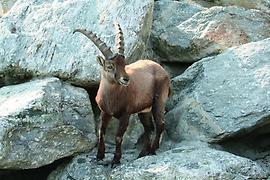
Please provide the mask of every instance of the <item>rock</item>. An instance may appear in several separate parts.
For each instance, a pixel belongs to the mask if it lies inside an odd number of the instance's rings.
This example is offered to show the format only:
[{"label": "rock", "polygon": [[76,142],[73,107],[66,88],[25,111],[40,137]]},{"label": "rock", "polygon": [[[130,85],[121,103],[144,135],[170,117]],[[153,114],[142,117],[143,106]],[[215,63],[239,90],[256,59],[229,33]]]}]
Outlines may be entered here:
[{"label": "rock", "polygon": [[202,10],[191,17],[179,23],[175,22],[170,24],[170,28],[163,30],[163,32],[158,35],[154,42],[156,45],[155,49],[158,55],[170,61],[177,62],[194,62],[209,56],[218,54],[230,47],[244,44],[251,42],[262,40],[270,36],[270,25],[269,23],[270,19],[268,14],[253,9],[249,10],[242,8],[230,6],[232,7],[214,7]]},{"label": "rock", "polygon": [[[200,11],[204,9],[200,6],[196,4],[192,4],[186,1],[159,1],[155,2],[154,11],[153,24],[151,36],[151,39],[154,51],[160,56],[166,58],[161,61],[182,61],[181,58],[179,60],[175,60],[180,51],[175,53],[172,49],[174,47],[170,45],[174,43],[172,42],[179,41],[176,39],[174,39],[179,33],[177,26],[190,18],[195,14]],[[180,45],[184,42],[183,38],[177,37],[179,40]],[[173,59],[170,59],[172,55]],[[176,32],[176,36],[175,35]]]},{"label": "rock", "polygon": [[191,3],[188,1],[167,1],[161,0],[163,1],[156,1],[154,8],[154,13],[152,30],[150,38],[150,46],[145,56],[150,59],[152,59],[160,63],[170,75],[170,77],[174,77],[183,73],[184,71],[191,64],[185,63],[171,62],[166,55],[170,51],[165,42],[163,35],[177,31],[177,25],[183,22],[191,17],[198,12],[205,9],[199,5],[195,3]]},{"label": "rock", "polygon": [[230,6],[234,6],[243,7],[249,9],[256,9],[264,11],[268,13],[270,13],[270,1],[268,0],[255,0],[257,1],[251,0],[240,0],[242,1],[236,0],[214,0],[215,5]]},{"label": "rock", "polygon": [[91,161],[91,155],[81,155],[74,158],[70,163],[59,168],[52,173],[48,178],[48,180],[59,179],[57,180],[72,179],[201,179],[261,179],[267,176],[266,172],[255,162],[248,159],[244,158],[225,152],[209,148],[207,145],[197,142],[193,142],[191,143],[182,143],[176,148],[159,154],[155,156],[149,156],[138,159],[133,159],[132,155],[119,166],[113,169],[107,166]]},{"label": "rock", "polygon": [[[97,180],[101,180],[110,179],[107,177],[111,174],[112,169],[110,164],[113,157],[114,148],[112,147],[108,147],[110,148],[106,148],[105,160],[98,162],[95,161],[96,150],[92,152],[86,154],[82,154],[77,156],[72,159],[69,163],[63,164],[60,166],[48,176],[47,180],[56,180],[54,179],[61,180],[72,179]],[[121,163],[127,163],[127,162],[135,160],[139,152],[135,150],[125,150],[121,159]]]},{"label": "rock", "polygon": [[222,150],[233,153],[233,154],[247,158],[257,162],[261,167],[265,169],[266,173],[267,171],[270,176],[270,124],[266,124],[262,126],[247,134],[226,140],[226,141],[219,143],[219,144],[222,148]]},{"label": "rock", "polygon": [[2,87],[0,91],[0,169],[23,169],[36,168],[51,163],[56,160],[61,158],[73,155],[75,153],[92,149],[96,143],[96,136],[93,115],[90,102],[86,91],[80,88],[75,87],[62,83],[58,78],[47,78],[45,79],[37,80],[18,85]]},{"label": "rock", "polygon": [[[181,75],[173,79],[174,93],[169,107],[173,108],[166,116],[167,129],[169,136],[175,140],[188,139],[198,139],[211,142],[218,141],[223,141],[230,137],[237,137],[240,135],[244,135],[252,131],[254,132],[258,128],[270,123],[270,63],[269,59],[270,55],[270,38],[261,41],[252,43],[229,49],[217,56],[204,59],[194,64],[190,67]],[[269,134],[270,128],[264,130]]]},{"label": "rock", "polygon": [[75,28],[85,28],[94,32],[110,46],[114,47],[114,38],[115,32],[113,24],[117,18],[122,27],[125,39],[125,54],[129,61],[135,61],[141,55],[144,50],[146,42],[150,33],[154,0],[127,1],[123,0],[115,1],[106,0],[101,3],[97,1],[87,0],[73,1],[75,0],[57,1],[44,1],[18,0],[7,15],[1,18],[0,23],[1,28],[0,35],[0,84],[12,84],[18,79],[28,79],[34,76],[55,76],[73,83],[80,86],[87,87],[97,83],[99,79],[99,66],[96,62],[96,55],[101,54],[89,39],[79,33],[72,34]]},{"label": "rock", "polygon": [[123,165],[113,170],[110,176],[111,179],[125,179],[129,177],[133,179],[203,179],[261,179],[267,177],[267,173],[256,163],[248,159],[236,156],[226,152],[215,150],[197,143],[199,145],[182,145],[182,146],[163,153],[156,156],[148,156]]}]

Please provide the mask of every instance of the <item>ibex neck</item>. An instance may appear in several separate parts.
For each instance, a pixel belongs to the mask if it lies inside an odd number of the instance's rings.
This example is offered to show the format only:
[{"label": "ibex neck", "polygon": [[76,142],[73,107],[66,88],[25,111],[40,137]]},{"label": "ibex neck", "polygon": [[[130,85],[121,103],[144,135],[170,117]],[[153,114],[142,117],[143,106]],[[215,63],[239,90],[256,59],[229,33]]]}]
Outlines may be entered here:
[{"label": "ibex neck", "polygon": [[127,94],[127,87],[121,86],[114,82],[112,83],[107,79],[103,77],[102,76],[101,81],[99,87],[99,89],[96,97],[96,101],[99,106],[100,109],[105,112],[112,115],[116,115],[123,111],[124,112],[126,108]]}]

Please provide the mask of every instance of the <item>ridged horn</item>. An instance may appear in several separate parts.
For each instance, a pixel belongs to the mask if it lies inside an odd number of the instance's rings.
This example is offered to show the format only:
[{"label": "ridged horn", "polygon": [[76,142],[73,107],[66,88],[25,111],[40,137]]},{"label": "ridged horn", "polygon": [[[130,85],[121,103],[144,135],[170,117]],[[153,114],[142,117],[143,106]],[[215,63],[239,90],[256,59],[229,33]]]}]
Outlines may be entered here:
[{"label": "ridged horn", "polygon": [[113,56],[113,52],[111,51],[110,47],[107,46],[106,43],[104,43],[101,39],[96,36],[96,34],[90,31],[88,31],[85,29],[75,29],[72,33],[79,32],[83,34],[91,40],[97,47],[102,53],[105,57],[107,59],[111,58]]},{"label": "ridged horn", "polygon": [[116,37],[115,40],[117,50],[119,54],[124,55],[124,39],[122,30],[118,22],[115,22]]}]

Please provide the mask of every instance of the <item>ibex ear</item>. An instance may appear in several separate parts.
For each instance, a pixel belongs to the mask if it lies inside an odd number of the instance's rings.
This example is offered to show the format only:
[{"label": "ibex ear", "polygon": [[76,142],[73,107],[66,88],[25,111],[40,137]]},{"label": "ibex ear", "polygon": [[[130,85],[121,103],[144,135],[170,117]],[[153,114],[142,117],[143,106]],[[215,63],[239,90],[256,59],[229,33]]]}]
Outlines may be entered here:
[{"label": "ibex ear", "polygon": [[105,61],[103,57],[101,56],[97,56],[97,58],[96,59],[99,64],[103,67],[105,63],[104,61]]}]

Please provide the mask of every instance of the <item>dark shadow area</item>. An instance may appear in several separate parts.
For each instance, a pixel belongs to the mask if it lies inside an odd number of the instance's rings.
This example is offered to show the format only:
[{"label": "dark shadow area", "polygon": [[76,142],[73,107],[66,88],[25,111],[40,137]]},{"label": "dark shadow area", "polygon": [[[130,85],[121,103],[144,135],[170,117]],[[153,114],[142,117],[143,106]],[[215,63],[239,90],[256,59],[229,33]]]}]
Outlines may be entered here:
[{"label": "dark shadow area", "polygon": [[31,80],[33,77],[33,75],[31,73],[17,67],[12,67],[4,72],[3,71],[3,75],[0,75],[0,87],[11,85],[14,85],[27,82]]},{"label": "dark shadow area", "polygon": [[188,63],[172,62],[161,62],[161,64],[165,70],[169,73],[171,79],[172,78],[173,78],[182,74],[188,67],[192,65],[192,63]]},{"label": "dark shadow area", "polygon": [[71,159],[73,157],[68,157],[56,161],[51,164],[38,168],[34,169],[20,170],[0,170],[0,179],[3,180],[46,180],[49,174],[54,170],[61,164],[64,163],[68,163]]},{"label": "dark shadow area", "polygon": [[268,123],[260,126],[247,134],[242,135],[227,139],[226,141],[225,141],[218,144],[222,147],[222,150],[224,150],[239,156],[245,157],[249,159],[253,160],[260,164],[264,169],[270,173],[270,123]]},{"label": "dark shadow area", "polygon": [[90,87],[84,87],[84,88],[87,92],[88,93],[92,108],[94,115],[95,121],[96,133],[96,135],[98,131],[97,130],[99,123],[99,121],[100,111],[95,99],[99,86],[99,84],[95,84],[97,85],[94,85]]},{"label": "dark shadow area", "polygon": [[227,149],[235,152],[235,153],[239,154],[243,153],[243,149],[239,148],[242,146],[249,147],[249,149],[258,149],[261,151],[266,151],[270,150],[270,123],[262,125],[261,126],[257,128],[246,134],[244,134],[230,138],[227,139],[227,140],[220,143],[221,146]]}]

